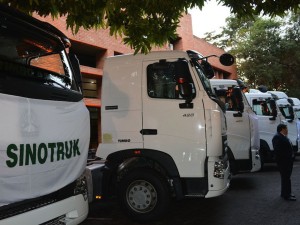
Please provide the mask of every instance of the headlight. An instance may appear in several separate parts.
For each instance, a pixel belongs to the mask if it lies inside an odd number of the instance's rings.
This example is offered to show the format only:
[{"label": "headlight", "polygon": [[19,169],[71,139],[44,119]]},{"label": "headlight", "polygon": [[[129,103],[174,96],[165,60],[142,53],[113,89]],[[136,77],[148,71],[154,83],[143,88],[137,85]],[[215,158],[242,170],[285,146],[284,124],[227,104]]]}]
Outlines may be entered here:
[{"label": "headlight", "polygon": [[228,162],[226,161],[222,161],[224,160],[216,162],[215,161],[214,168],[214,177],[222,179],[224,179],[224,174],[227,167],[228,166]]},{"label": "headlight", "polygon": [[74,195],[82,194],[85,200],[87,199],[88,193],[87,188],[87,184],[86,177],[84,175],[80,175],[82,176],[80,177],[76,180],[76,186],[74,190]]}]

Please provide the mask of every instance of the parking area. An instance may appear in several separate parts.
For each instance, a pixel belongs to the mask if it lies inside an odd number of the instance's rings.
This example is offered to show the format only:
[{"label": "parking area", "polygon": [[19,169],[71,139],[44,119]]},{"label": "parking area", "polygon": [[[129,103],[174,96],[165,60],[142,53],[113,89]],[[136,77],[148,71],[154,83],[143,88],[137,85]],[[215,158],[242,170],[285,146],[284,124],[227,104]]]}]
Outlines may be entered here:
[{"label": "parking area", "polygon": [[[280,177],[275,164],[265,164],[263,172],[239,174],[232,178],[230,189],[223,195],[219,197],[208,199],[187,199],[173,203],[168,213],[159,221],[153,222],[148,224],[155,225],[197,225],[201,224],[206,225],[300,225],[300,161],[299,156],[295,162],[292,177],[292,185],[293,193],[298,197],[296,202],[291,202],[283,200],[280,196]],[[138,223],[130,220],[119,208],[117,202],[103,203],[90,205],[90,212],[88,218],[80,225],[137,225]]]}]

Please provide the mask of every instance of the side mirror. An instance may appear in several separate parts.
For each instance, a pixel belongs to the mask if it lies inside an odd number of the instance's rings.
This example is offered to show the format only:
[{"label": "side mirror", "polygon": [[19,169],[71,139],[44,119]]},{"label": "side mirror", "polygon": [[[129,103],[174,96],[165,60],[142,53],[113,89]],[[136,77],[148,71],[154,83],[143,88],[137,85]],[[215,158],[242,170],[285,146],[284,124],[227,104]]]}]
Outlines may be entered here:
[{"label": "side mirror", "polygon": [[213,68],[210,63],[205,60],[202,60],[201,63],[201,65],[205,74],[205,76],[209,79],[213,78],[215,75]]},{"label": "side mirror", "polygon": [[243,97],[241,91],[242,90],[238,87],[234,87],[233,90],[233,95],[235,98],[237,102],[236,101],[237,105],[237,108],[240,113],[243,113],[244,112],[244,108]]},{"label": "side mirror", "polygon": [[293,106],[288,106],[289,114],[290,114],[288,122],[292,122],[294,120],[295,116],[294,115]]},{"label": "side mirror", "polygon": [[287,101],[292,105],[290,106],[294,106],[294,101],[290,98],[287,99]]},{"label": "side mirror", "polygon": [[190,84],[186,82],[182,83],[179,83],[179,92],[180,96],[181,96],[185,99],[192,99],[192,88]]},{"label": "side mirror", "polygon": [[270,99],[269,101],[271,109],[271,112],[272,118],[268,118],[271,120],[275,120],[275,119],[277,116],[277,112],[276,103],[274,99]]},{"label": "side mirror", "polygon": [[229,53],[225,53],[223,54],[219,57],[219,59],[220,63],[225,66],[229,66],[233,65],[234,61],[234,57],[230,54]]},{"label": "side mirror", "polygon": [[243,96],[240,88],[238,87],[234,87],[233,90],[233,95],[236,101],[236,105],[237,107],[238,113],[233,115],[235,117],[241,117],[243,112],[244,112],[244,105]]},{"label": "side mirror", "polygon": [[185,103],[181,103],[179,104],[179,108],[193,108],[193,105],[192,100],[193,96],[192,87],[190,83],[185,82],[183,83],[179,83],[178,88],[179,86],[179,92],[180,96],[181,96],[185,99]]},{"label": "side mirror", "polygon": [[262,85],[259,85],[261,86],[258,86],[258,90],[264,93],[265,93],[269,90],[268,89],[266,86]]}]

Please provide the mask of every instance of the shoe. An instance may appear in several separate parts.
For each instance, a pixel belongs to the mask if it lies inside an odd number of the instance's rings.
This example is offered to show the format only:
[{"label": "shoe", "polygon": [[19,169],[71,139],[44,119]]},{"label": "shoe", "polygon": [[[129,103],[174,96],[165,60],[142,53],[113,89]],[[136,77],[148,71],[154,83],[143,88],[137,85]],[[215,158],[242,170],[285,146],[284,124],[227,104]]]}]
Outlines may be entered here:
[{"label": "shoe", "polygon": [[[295,198],[297,197],[295,195],[291,193],[289,196]],[[282,198],[285,198],[284,195],[281,195]]]},{"label": "shoe", "polygon": [[284,197],[284,200],[289,201],[296,201],[296,197],[288,196],[290,197]]}]

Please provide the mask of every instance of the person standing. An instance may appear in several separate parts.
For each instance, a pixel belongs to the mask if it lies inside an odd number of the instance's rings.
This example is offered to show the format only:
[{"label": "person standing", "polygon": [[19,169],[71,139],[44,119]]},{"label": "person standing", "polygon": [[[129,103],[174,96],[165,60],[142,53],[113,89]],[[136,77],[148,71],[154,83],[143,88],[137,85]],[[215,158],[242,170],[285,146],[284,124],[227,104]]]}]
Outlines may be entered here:
[{"label": "person standing", "polygon": [[288,134],[288,130],[287,125],[283,124],[279,124],[277,127],[277,132],[274,136],[272,140],[272,141],[275,157],[276,162],[280,173],[281,179],[281,197],[289,201],[296,201],[296,197],[292,194],[291,189],[291,176],[293,168],[294,154],[292,145],[290,141],[287,136]]}]

